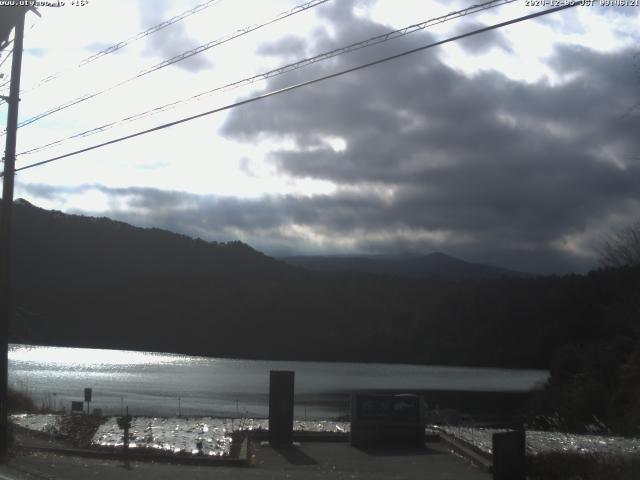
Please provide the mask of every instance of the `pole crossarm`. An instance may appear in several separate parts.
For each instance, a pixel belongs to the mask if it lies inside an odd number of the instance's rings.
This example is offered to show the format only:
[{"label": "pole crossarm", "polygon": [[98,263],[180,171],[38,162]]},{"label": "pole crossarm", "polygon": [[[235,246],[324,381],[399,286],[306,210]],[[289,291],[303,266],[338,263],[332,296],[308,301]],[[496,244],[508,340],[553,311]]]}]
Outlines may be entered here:
[{"label": "pole crossarm", "polygon": [[15,5],[4,5],[0,7],[0,51],[7,47],[12,42],[9,37],[12,31],[28,11],[32,11],[36,12],[35,7]]}]

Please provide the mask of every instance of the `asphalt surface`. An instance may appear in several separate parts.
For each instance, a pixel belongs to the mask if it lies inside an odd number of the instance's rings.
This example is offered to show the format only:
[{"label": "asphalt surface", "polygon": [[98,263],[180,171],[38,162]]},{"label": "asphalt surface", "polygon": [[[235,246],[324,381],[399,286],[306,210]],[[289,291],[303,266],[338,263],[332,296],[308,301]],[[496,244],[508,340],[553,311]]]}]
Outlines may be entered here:
[{"label": "asphalt surface", "polygon": [[64,480],[88,479],[105,480],[127,479],[131,480],[154,479],[160,480],[187,479],[195,480],[216,478],[235,479],[367,479],[379,480],[402,479],[465,480],[489,480],[491,475],[462,458],[448,451],[445,444],[437,443],[428,444],[423,448],[396,450],[362,450],[354,448],[345,442],[333,443],[309,442],[296,447],[276,448],[255,444],[254,465],[245,467],[179,465],[146,461],[126,464],[122,461],[79,457],[34,451],[26,455],[18,454],[11,458],[7,465],[0,467],[0,480]]}]

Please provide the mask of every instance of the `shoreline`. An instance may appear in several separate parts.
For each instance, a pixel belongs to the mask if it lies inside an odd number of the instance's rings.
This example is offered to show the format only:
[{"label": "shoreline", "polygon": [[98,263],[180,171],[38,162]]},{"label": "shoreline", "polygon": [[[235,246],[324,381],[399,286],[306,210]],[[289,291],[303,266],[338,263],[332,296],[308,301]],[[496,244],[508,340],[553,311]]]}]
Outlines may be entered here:
[{"label": "shoreline", "polygon": [[[130,449],[137,451],[152,451],[165,453],[229,457],[233,448],[234,436],[255,432],[268,432],[268,419],[253,419],[216,418],[207,416],[173,417],[143,416],[134,416],[131,421],[130,436]],[[71,436],[77,439],[76,447],[95,449],[110,449],[114,451],[123,447],[123,431],[117,424],[117,416],[94,417],[89,415],[37,414],[17,414],[11,416],[11,422],[21,428],[47,436],[52,440]],[[298,433],[306,433],[348,435],[350,423],[327,420],[295,420],[294,431]],[[96,426],[92,432],[87,432],[81,437],[65,426],[65,422],[72,422],[71,429],[81,429],[86,422]]]}]

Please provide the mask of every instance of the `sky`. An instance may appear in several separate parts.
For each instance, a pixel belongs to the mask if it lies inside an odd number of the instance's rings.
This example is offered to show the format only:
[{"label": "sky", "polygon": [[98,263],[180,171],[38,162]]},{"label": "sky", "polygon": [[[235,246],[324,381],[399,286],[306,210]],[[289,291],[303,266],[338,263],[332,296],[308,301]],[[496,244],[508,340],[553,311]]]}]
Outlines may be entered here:
[{"label": "sky", "polygon": [[[597,266],[597,248],[609,234],[640,217],[640,51],[639,6],[604,7],[594,2],[443,45],[109,146],[18,172],[15,195],[41,207],[90,216],[104,216],[144,227],[156,227],[212,241],[240,240],[270,255],[333,255],[424,254],[439,251],[468,260],[541,274],[583,273]],[[196,95],[313,56],[474,5],[478,1],[329,0],[235,38],[231,35],[309,2],[282,0],[220,0],[164,29],[132,41],[133,36],[201,4],[204,0],[89,0],[80,5],[40,8],[41,19],[30,13],[26,23],[20,122],[86,95],[93,97],[19,128],[17,168],[346,69],[543,9],[520,0],[468,15],[257,82],[178,102]],[[164,61],[220,38],[229,41],[150,73],[133,78]],[[37,153],[21,153],[112,122],[116,126],[88,136],[66,140]],[[125,47],[78,68],[82,60],[124,40]],[[176,106],[131,122],[121,120],[174,102]],[[11,60],[0,66],[0,86],[8,80]],[[0,107],[0,119],[6,127],[6,105]],[[54,73],[56,78],[43,84],[40,80]]]}]

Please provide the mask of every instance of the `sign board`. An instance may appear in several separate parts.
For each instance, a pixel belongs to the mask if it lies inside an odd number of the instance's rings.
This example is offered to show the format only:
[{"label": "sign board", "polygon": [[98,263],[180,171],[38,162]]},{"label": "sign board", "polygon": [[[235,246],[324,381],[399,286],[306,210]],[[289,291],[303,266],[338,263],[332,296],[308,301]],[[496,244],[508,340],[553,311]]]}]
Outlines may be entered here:
[{"label": "sign board", "polygon": [[92,400],[92,388],[85,388],[84,391],[84,401],[87,402],[91,402]]},{"label": "sign board", "polygon": [[291,444],[293,440],[293,422],[294,400],[294,371],[270,371],[270,378],[269,403],[269,440],[271,444],[280,445]]},{"label": "sign board", "polygon": [[357,407],[357,418],[360,420],[366,420],[407,421],[412,422],[419,421],[420,417],[420,408],[418,395],[388,395],[372,394],[370,395],[360,395],[356,396]]},{"label": "sign board", "polygon": [[83,412],[84,408],[84,402],[80,401],[72,401],[71,410],[73,412]]},{"label": "sign board", "polygon": [[391,395],[358,395],[356,398],[356,404],[357,420],[387,420],[391,418]]},{"label": "sign board", "polygon": [[359,448],[377,445],[384,445],[388,446],[403,445],[423,446],[425,441],[424,418],[420,397],[414,394],[395,394],[361,393],[352,395],[351,404],[351,445]]}]

